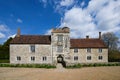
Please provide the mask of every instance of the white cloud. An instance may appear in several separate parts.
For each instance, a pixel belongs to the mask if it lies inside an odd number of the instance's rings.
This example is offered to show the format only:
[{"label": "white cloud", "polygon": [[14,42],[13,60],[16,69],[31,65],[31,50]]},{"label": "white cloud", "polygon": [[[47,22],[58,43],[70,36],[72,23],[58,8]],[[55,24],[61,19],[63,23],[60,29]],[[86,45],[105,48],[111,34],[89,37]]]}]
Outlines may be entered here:
[{"label": "white cloud", "polygon": [[7,26],[3,24],[0,24],[0,32],[3,31],[1,32],[5,31],[8,31]]},{"label": "white cloud", "polygon": [[74,2],[74,0],[61,0],[60,5],[63,6],[69,6],[73,4]]},{"label": "white cloud", "polygon": [[8,36],[8,38],[12,37],[13,38],[17,35],[15,34]]},{"label": "white cloud", "polygon": [[48,29],[45,33],[45,35],[50,35],[52,30],[51,28],[49,31]]},{"label": "white cloud", "polygon": [[17,20],[18,23],[23,23],[23,22],[19,17]]},{"label": "white cloud", "polygon": [[0,38],[5,38],[5,35],[4,34],[0,32]]},{"label": "white cloud", "polygon": [[120,0],[91,0],[86,8],[76,7],[75,6],[75,5],[69,10],[66,11],[63,18],[63,22],[61,23],[60,27],[63,27],[65,22],[67,25],[71,30],[71,34],[72,36],[70,37],[79,38],[77,37],[82,37],[86,35],[91,35],[89,36],[94,37],[98,36],[98,33],[99,31],[104,32],[114,32],[119,33],[120,29]]},{"label": "white cloud", "polygon": [[42,3],[44,8],[46,8],[48,1],[46,0],[39,0],[40,3]]}]

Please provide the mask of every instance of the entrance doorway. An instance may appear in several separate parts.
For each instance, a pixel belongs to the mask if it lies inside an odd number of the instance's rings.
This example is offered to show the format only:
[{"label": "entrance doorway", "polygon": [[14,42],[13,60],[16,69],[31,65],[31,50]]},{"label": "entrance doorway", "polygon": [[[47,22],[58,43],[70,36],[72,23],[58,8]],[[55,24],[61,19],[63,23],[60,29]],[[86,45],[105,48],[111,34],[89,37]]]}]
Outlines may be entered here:
[{"label": "entrance doorway", "polygon": [[63,58],[62,55],[58,55],[57,60],[58,63],[62,63],[63,62]]}]

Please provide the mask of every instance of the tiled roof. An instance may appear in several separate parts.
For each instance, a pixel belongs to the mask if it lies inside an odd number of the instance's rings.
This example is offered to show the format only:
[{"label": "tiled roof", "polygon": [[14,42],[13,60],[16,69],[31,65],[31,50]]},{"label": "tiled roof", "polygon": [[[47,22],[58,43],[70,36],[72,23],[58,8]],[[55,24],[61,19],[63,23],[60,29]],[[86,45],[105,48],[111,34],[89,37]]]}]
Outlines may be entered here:
[{"label": "tiled roof", "polygon": [[[11,42],[10,44],[51,44],[51,36],[49,35],[21,35],[18,37],[16,36]],[[70,39],[70,48],[107,48],[103,41],[99,39],[94,39],[90,38],[88,39]]]},{"label": "tiled roof", "polygon": [[51,44],[51,36],[49,35],[20,35],[20,37],[15,37],[11,42],[11,44]]},{"label": "tiled roof", "polygon": [[88,38],[90,39],[72,39],[70,40],[71,46],[71,48],[107,48],[103,41],[100,39],[94,39],[90,38],[92,39]]}]

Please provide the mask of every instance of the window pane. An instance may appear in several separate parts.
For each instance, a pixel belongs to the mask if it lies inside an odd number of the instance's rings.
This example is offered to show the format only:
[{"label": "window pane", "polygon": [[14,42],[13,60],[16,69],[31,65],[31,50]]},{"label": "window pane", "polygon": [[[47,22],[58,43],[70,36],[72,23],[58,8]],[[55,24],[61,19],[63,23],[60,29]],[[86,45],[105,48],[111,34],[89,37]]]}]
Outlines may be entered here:
[{"label": "window pane", "polygon": [[63,36],[62,35],[58,35],[58,41],[62,42],[63,40]]},{"label": "window pane", "polygon": [[63,52],[63,46],[58,46],[57,48],[57,52]]},{"label": "window pane", "polygon": [[87,52],[90,53],[91,53],[91,48],[87,48]]},{"label": "window pane", "polygon": [[32,45],[31,48],[31,52],[35,52],[35,45]]},{"label": "window pane", "polygon": [[74,60],[78,60],[78,56],[74,56]]},{"label": "window pane", "polygon": [[87,56],[87,60],[91,60],[91,56]]},{"label": "window pane", "polygon": [[31,61],[35,61],[35,57],[31,57]]},{"label": "window pane", "polygon": [[102,56],[98,56],[98,59],[101,60],[104,58]]},{"label": "window pane", "polygon": [[74,50],[74,53],[78,53],[78,49],[76,47]]},{"label": "window pane", "polygon": [[99,53],[102,53],[102,49],[100,47],[99,49]]},{"label": "window pane", "polygon": [[47,57],[45,55],[43,58],[43,61],[46,61],[47,59]]},{"label": "window pane", "polygon": [[21,59],[21,57],[19,56],[17,56],[17,61],[20,61]]}]

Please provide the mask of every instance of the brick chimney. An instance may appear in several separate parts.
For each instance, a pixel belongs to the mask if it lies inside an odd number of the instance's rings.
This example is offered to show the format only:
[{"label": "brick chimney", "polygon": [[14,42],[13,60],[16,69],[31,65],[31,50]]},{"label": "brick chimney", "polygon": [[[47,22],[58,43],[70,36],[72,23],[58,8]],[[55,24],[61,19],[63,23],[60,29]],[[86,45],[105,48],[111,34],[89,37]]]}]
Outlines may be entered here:
[{"label": "brick chimney", "polygon": [[86,39],[89,39],[89,36],[87,34]]},{"label": "brick chimney", "polygon": [[17,35],[15,36],[20,37],[20,27],[19,29],[18,27],[17,34]]},{"label": "brick chimney", "polygon": [[99,39],[101,39],[101,32],[99,32]]}]

